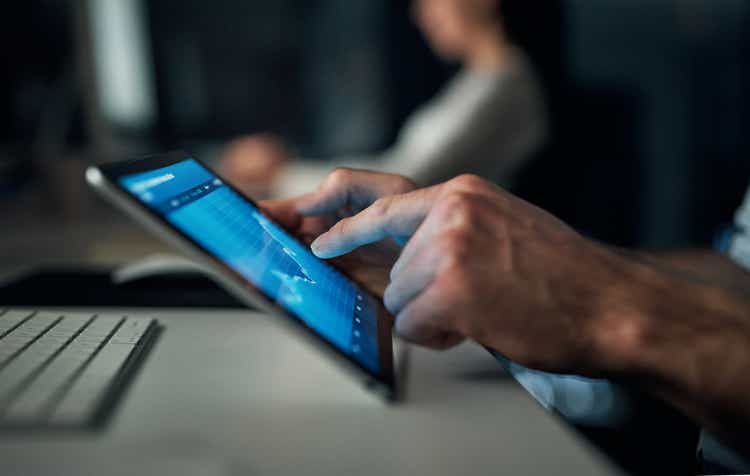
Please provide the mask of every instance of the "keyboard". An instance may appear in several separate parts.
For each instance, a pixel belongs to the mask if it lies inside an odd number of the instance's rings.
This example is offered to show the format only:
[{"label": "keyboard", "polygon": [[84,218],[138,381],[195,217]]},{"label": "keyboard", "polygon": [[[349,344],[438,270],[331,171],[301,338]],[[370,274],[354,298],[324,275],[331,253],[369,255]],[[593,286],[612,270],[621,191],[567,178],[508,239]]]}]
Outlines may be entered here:
[{"label": "keyboard", "polygon": [[148,317],[135,317],[116,314],[96,314],[5,309],[0,311],[0,429],[33,428],[61,428],[94,426],[101,422],[112,407],[132,371],[144,355],[158,328],[156,321]]}]

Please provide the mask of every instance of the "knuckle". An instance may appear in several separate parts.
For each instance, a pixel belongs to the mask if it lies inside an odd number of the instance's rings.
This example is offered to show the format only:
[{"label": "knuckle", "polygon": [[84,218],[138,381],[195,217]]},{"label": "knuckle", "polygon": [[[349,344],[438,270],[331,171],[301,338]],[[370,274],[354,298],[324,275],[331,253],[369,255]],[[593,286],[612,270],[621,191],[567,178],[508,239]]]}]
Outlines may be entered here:
[{"label": "knuckle", "polygon": [[389,272],[389,279],[392,284],[397,278],[401,269],[405,266],[404,261],[405,263],[403,251],[402,253],[391,268]]},{"label": "knuckle", "polygon": [[348,168],[343,167],[339,167],[332,170],[325,181],[326,186],[335,186],[342,185],[348,183],[351,179],[353,174],[353,170]]},{"label": "knuckle", "polygon": [[456,191],[448,194],[439,202],[439,210],[444,216],[446,220],[455,221],[459,224],[472,226],[481,221],[481,200],[472,193],[463,191]]},{"label": "knuckle", "polygon": [[398,175],[394,175],[393,185],[392,189],[392,193],[396,194],[407,193],[416,189],[417,187],[415,183],[410,179],[406,177]]},{"label": "knuckle", "polygon": [[394,328],[398,335],[408,341],[418,345],[433,348],[440,348],[441,341],[440,337],[444,334],[443,330],[436,326],[437,316],[421,314],[417,315],[413,314],[408,316],[399,315],[396,320]]},{"label": "knuckle", "polygon": [[432,347],[437,350],[447,350],[459,344],[463,339],[463,337],[457,334],[449,332],[445,332],[440,335],[436,338],[432,344]]},{"label": "knuckle", "polygon": [[414,318],[408,318],[400,317],[395,320],[394,329],[396,334],[405,340],[409,342],[418,343],[418,337],[412,329],[412,324],[407,321]]},{"label": "knuckle", "polygon": [[387,287],[383,295],[383,300],[384,304],[388,310],[392,312],[396,311],[400,311],[400,309],[396,309],[396,306],[403,297],[402,291],[403,287],[399,287],[397,283],[391,282]]},{"label": "knuckle", "polygon": [[[439,301],[441,306],[446,309],[458,310],[467,308],[467,299],[476,294],[478,289],[465,265],[457,263],[445,268],[443,273],[438,278],[435,285],[439,290]],[[473,315],[460,312],[451,312],[441,317],[440,328],[448,332],[465,336],[471,336],[474,332],[475,324]]]},{"label": "knuckle", "polygon": [[389,197],[383,197],[374,201],[370,208],[370,213],[376,218],[383,218],[387,216],[392,202],[392,199]]},{"label": "knuckle", "polygon": [[455,188],[465,190],[478,190],[483,188],[488,184],[485,180],[478,176],[473,174],[463,174],[451,180],[451,185]]},{"label": "knuckle", "polygon": [[335,235],[340,236],[346,235],[350,231],[351,227],[351,218],[343,218],[335,224],[331,230]]},{"label": "knuckle", "polygon": [[432,323],[435,329],[444,334],[449,334],[466,336],[471,327],[470,319],[472,315],[460,311],[467,308],[467,296],[471,296],[472,290],[468,281],[462,281],[462,277],[467,274],[462,271],[457,273],[447,267],[436,279],[433,286],[436,308],[443,310],[433,316]]},{"label": "knuckle", "polygon": [[395,289],[393,286],[389,285],[384,292],[383,297],[383,302],[386,308],[390,312],[394,313],[395,299]]},{"label": "knuckle", "polygon": [[471,195],[465,191],[459,190],[452,190],[444,195],[440,203],[444,207],[453,210],[462,208],[468,206],[471,201]]}]

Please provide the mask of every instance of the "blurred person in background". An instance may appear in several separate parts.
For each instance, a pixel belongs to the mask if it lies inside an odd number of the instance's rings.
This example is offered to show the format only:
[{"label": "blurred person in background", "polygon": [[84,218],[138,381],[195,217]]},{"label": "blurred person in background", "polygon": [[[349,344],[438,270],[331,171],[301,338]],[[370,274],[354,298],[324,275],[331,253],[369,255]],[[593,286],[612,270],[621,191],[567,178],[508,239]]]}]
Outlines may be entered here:
[{"label": "blurred person in background", "polygon": [[414,0],[413,17],[433,51],[443,60],[460,62],[462,69],[435,98],[414,113],[407,121],[394,145],[379,154],[357,157],[338,157],[325,162],[292,158],[284,143],[271,134],[257,134],[237,138],[228,144],[219,157],[219,168],[230,181],[249,194],[286,196],[313,189],[332,168],[339,166],[360,167],[405,175],[421,185],[435,184],[461,173],[472,173],[509,187],[515,172],[545,144],[548,132],[547,112],[542,91],[527,55],[510,39],[503,14],[507,3],[520,0]]}]

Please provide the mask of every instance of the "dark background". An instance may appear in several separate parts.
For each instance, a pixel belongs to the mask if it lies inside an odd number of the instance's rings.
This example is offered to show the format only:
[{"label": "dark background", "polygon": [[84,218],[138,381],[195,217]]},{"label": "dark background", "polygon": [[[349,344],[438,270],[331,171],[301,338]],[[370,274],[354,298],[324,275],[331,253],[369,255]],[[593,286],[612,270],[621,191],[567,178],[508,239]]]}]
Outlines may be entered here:
[{"label": "dark background", "polygon": [[[435,60],[409,18],[409,2],[398,0],[276,0],[267,2],[240,0],[96,0],[73,2],[62,0],[4,1],[0,24],[0,205],[5,230],[21,222],[71,228],[93,212],[80,174],[86,163],[181,147],[211,159],[223,142],[238,134],[271,130],[291,143],[298,154],[315,157],[379,150],[391,143],[405,118],[438,90],[457,68]],[[709,246],[716,231],[730,221],[750,181],[750,5],[744,0],[504,0],[510,33],[528,50],[546,86],[553,120],[554,139],[522,173],[514,192],[550,210],[592,237],[619,245],[650,248]],[[589,435],[640,472],[692,471],[697,428],[648,401],[638,418],[619,431],[587,429]],[[117,32],[117,19],[131,18],[118,9],[124,5],[140,21],[123,27],[125,41],[110,48],[104,41]],[[126,106],[141,105],[128,113],[112,109],[105,98],[121,92]],[[149,87],[128,92],[119,80],[141,74]],[[141,63],[129,63],[124,50],[141,44],[148,53]],[[109,64],[123,65],[108,83],[97,68],[103,57]],[[56,254],[73,253],[70,249],[53,249]],[[42,244],[54,248],[53,238]],[[15,240],[21,250],[25,238]]]},{"label": "dark background", "polygon": [[[96,159],[122,156],[131,150],[155,150],[178,146],[201,150],[241,133],[272,130],[291,142],[301,155],[321,156],[377,150],[389,145],[406,116],[438,89],[456,68],[436,61],[409,20],[407,1],[281,0],[272,2],[172,0],[129,2],[140,8],[145,44],[150,48],[155,115],[144,123],[110,120],[97,102],[96,75],[86,51],[87,39],[95,43],[90,10],[72,8],[77,2],[34,0],[6,2],[0,22],[0,50],[4,67],[0,75],[0,180],[3,200],[12,200],[19,189],[33,187],[38,173],[32,159],[49,160],[51,154],[63,159],[86,149]],[[742,0],[644,0],[508,2],[508,21],[537,62],[548,88],[555,120],[556,140],[526,172],[517,192],[546,207],[594,237],[622,245],[657,247],[709,244],[716,229],[731,218],[750,177],[747,130],[750,95],[748,78],[749,8]]]}]

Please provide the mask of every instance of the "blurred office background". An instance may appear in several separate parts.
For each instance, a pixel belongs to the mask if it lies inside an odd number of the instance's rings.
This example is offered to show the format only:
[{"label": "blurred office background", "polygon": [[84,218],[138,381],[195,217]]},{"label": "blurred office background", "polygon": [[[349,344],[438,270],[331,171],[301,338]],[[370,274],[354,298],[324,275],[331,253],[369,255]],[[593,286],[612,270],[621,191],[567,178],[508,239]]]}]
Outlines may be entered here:
[{"label": "blurred office background", "polygon": [[[80,214],[87,196],[77,175],[84,163],[180,146],[210,158],[224,141],[240,133],[271,131],[286,139],[301,155],[318,157],[379,150],[391,143],[406,116],[434,93],[455,69],[436,60],[409,19],[409,1],[292,0],[262,1],[18,0],[6,3],[0,22],[0,46],[4,67],[0,74],[0,199],[9,211],[27,195],[40,195],[48,213]],[[592,236],[617,244],[656,247],[709,243],[714,230],[729,219],[750,177],[748,150],[750,7],[742,0],[559,0],[539,2],[540,8],[522,8],[507,22],[521,31],[550,93],[556,138],[524,172],[517,193],[548,208]]]},{"label": "blurred office background", "polygon": [[[435,59],[410,19],[408,0],[212,0],[12,0],[4,3],[0,22],[0,214],[0,267],[34,261],[120,261],[141,255],[157,246],[89,193],[81,177],[86,164],[180,147],[208,159],[215,157],[222,144],[238,134],[271,131],[288,141],[300,155],[315,157],[377,151],[391,144],[407,116],[436,92],[457,69]],[[507,20],[538,68],[549,97],[554,129],[553,139],[521,173],[515,192],[550,210],[589,235],[614,244],[655,248],[710,244],[715,231],[730,220],[750,180],[750,4],[743,0],[521,0]],[[684,433],[666,432],[689,463],[697,430],[683,423]],[[643,464],[654,464],[647,452]]]}]

